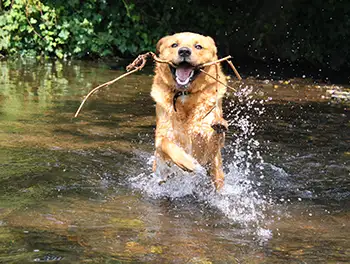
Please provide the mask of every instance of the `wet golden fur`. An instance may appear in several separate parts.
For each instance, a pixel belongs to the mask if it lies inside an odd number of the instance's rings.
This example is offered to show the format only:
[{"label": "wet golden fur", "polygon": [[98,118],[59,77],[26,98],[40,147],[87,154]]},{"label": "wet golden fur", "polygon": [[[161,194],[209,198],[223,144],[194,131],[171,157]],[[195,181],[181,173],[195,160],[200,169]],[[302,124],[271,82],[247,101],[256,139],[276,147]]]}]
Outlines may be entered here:
[{"label": "wet golden fur", "polygon": [[[199,73],[187,89],[190,94],[181,96],[176,100],[176,112],[173,105],[173,98],[178,89],[168,64],[157,62],[151,94],[156,103],[156,111],[155,160],[153,169],[156,170],[157,163],[161,161],[167,162],[171,161],[183,169],[191,172],[202,166],[206,169],[211,176],[217,189],[223,187],[224,175],[222,168],[221,148],[223,147],[225,134],[221,128],[227,129],[227,123],[222,116],[222,98],[226,91],[226,87],[203,73]],[[170,61],[175,64],[179,63],[178,48],[185,47],[191,49],[192,53],[190,57],[191,64],[195,66],[217,60],[217,48],[212,38],[193,33],[185,32],[162,38],[157,45],[157,51],[161,59]],[[225,77],[219,65],[212,65],[204,68],[204,70],[214,76],[218,76],[220,80],[225,83]],[[202,45],[202,49],[195,48],[196,44]],[[177,43],[178,47],[172,47],[172,43]],[[216,104],[216,108],[210,111]]]}]

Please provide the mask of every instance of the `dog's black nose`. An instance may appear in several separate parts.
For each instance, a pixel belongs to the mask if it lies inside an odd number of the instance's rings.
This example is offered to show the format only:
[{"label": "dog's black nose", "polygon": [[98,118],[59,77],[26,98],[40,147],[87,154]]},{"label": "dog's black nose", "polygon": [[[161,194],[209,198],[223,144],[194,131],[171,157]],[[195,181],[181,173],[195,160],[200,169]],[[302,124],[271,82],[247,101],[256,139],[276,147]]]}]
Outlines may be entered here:
[{"label": "dog's black nose", "polygon": [[184,57],[189,57],[191,54],[191,49],[186,47],[183,47],[179,49],[178,52],[179,56]]}]

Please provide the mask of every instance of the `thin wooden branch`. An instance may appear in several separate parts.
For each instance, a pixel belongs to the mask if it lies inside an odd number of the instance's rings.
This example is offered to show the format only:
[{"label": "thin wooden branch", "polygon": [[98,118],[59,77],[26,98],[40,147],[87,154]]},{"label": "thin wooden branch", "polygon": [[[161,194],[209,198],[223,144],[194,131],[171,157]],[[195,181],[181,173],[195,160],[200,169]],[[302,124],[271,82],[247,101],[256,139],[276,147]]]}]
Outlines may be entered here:
[{"label": "thin wooden branch", "polygon": [[229,54],[229,56],[227,56],[223,58],[216,61],[211,62],[203,64],[199,66],[199,69],[203,69],[204,67],[213,65],[225,61],[229,64],[231,68],[234,72],[236,76],[239,80],[243,80],[242,79],[240,75],[237,70],[233,64],[230,60],[232,58]]},{"label": "thin wooden branch", "polygon": [[239,80],[242,80],[242,78],[233,64],[230,60],[227,60],[227,62],[230,66],[231,68],[234,72],[236,76]]},{"label": "thin wooden branch", "polygon": [[152,56],[153,60],[159,63],[165,63],[170,65],[173,67],[177,67],[170,61],[168,61],[160,59],[155,53],[151,52],[147,52],[147,53],[139,55],[135,60],[126,67],[126,70],[129,71],[135,68],[139,68],[142,69],[145,65],[148,58]]},{"label": "thin wooden branch", "polygon": [[201,69],[198,70],[205,74],[214,79],[218,82],[225,86],[226,87],[236,92],[236,89],[230,86],[229,86],[222,82],[217,78],[205,71]]},{"label": "thin wooden branch", "polygon": [[137,68],[136,68],[116,78],[115,79],[105,83],[98,86],[92,90],[87,94],[82,102],[79,107],[74,116],[75,117],[77,117],[79,114],[84,104],[89,97],[99,89],[106,86],[110,85],[123,78],[141,69]]},{"label": "thin wooden branch", "polygon": [[212,62],[206,63],[203,64],[199,66],[199,68],[203,68],[207,66],[211,66],[211,65],[219,63],[223,61],[226,61],[232,58],[230,55],[228,56],[227,56],[223,58]]},{"label": "thin wooden branch", "polygon": [[204,119],[217,107],[217,104],[216,104],[201,118]]},{"label": "thin wooden branch", "polygon": [[36,31],[34,27],[31,23],[29,19],[28,8],[28,3],[27,1],[25,9],[25,13],[26,19],[28,23],[33,30],[33,31],[40,39],[44,40],[44,38]]},{"label": "thin wooden branch", "polygon": [[173,67],[176,67],[176,65],[175,65],[170,61],[163,60],[158,57],[157,56],[157,55],[152,52],[151,51],[153,59],[157,62],[160,63],[165,63],[169,64]]}]

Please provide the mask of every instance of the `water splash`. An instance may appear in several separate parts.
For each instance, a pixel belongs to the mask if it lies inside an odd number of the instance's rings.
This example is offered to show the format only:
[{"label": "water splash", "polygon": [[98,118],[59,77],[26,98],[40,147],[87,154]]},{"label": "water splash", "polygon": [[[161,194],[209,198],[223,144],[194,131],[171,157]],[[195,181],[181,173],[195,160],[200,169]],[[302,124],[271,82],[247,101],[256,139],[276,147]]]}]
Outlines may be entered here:
[{"label": "water splash", "polygon": [[[230,106],[230,112],[227,117],[231,126],[236,130],[235,134],[231,135],[224,150],[224,159],[225,185],[220,191],[216,192],[210,178],[207,175],[184,172],[175,165],[169,166],[157,161],[157,171],[153,174],[150,169],[154,157],[148,156],[149,169],[134,177],[128,178],[132,187],[137,189],[149,196],[155,198],[167,197],[173,199],[189,196],[193,196],[200,202],[204,203],[213,208],[216,208],[228,218],[243,226],[252,226],[256,227],[256,234],[264,234],[264,236],[269,236],[269,230],[264,229],[263,221],[265,217],[265,210],[269,203],[266,197],[259,194],[257,190],[260,184],[259,181],[264,178],[263,171],[263,160],[260,154],[259,149],[260,144],[254,137],[257,126],[252,120],[253,115],[262,115],[264,111],[262,100],[258,101],[251,98],[252,91],[251,87],[243,87],[237,95],[238,99],[238,104],[232,102]],[[164,183],[163,175],[170,175]]]}]

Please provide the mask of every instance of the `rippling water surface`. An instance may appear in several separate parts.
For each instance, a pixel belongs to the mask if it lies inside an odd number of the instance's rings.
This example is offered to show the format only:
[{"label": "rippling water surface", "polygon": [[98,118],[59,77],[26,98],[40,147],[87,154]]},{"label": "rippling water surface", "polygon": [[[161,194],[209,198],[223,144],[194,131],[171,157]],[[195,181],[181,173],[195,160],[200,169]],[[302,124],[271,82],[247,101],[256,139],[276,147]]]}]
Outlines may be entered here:
[{"label": "rippling water surface", "polygon": [[350,125],[349,102],[347,98],[336,96],[349,93],[348,87],[318,84],[310,80],[297,79],[281,81],[246,79],[242,84],[231,80],[231,85],[237,87],[238,93],[229,93],[225,101],[225,114],[231,125],[223,155],[226,178],[225,188],[218,193],[214,191],[207,176],[185,173],[173,166],[173,176],[160,186],[161,176],[151,170],[155,127],[154,106],[149,94],[152,81],[151,70],[135,74],[95,94],[90,98],[77,119],[72,118],[84,95],[95,86],[115,78],[124,72],[110,69],[107,63],[87,62],[39,62],[24,60],[0,61],[0,263],[24,263],[43,262],[66,263],[344,263],[350,262]]}]

